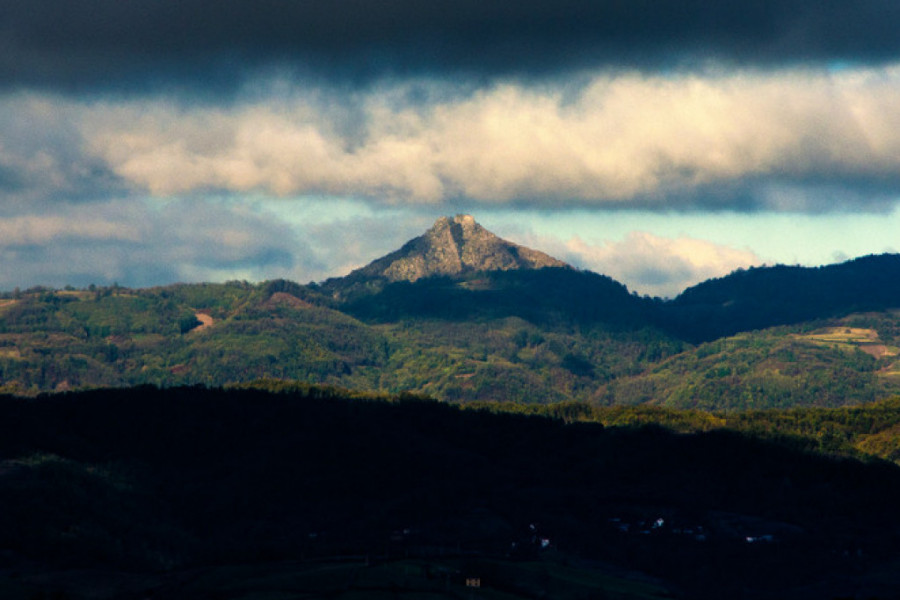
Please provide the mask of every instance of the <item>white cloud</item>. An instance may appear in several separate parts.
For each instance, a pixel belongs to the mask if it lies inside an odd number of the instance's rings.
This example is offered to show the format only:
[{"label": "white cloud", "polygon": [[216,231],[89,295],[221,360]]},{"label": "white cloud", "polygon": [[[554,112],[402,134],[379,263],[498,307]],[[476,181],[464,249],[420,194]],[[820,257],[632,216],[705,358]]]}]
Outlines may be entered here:
[{"label": "white cloud", "polygon": [[123,191],[116,178],[106,167],[106,161],[85,151],[83,147],[84,138],[78,125],[92,109],[82,104],[57,97],[30,93],[10,93],[0,96],[0,210],[14,206],[21,207],[50,198],[70,200],[80,199],[93,194],[107,195]]},{"label": "white cloud", "polygon": [[609,276],[628,285],[629,289],[652,296],[673,297],[688,287],[708,279],[725,275],[737,269],[758,265],[762,262],[753,252],[718,245],[708,241],[682,237],[673,239],[660,237],[646,232],[631,232],[623,241],[590,244],[578,237],[572,238],[560,249],[567,260],[577,265]]},{"label": "white cloud", "polygon": [[[346,93],[303,85],[297,81],[259,82],[229,105],[173,103],[162,96],[124,96],[87,100],[29,92],[0,94],[0,251],[11,271],[6,284],[21,285],[29,268],[39,283],[80,283],[90,272],[137,283],[256,273],[255,279],[280,276],[309,280],[335,275],[395,248],[430,224],[435,204],[441,214],[461,205],[478,217],[479,207],[515,211],[524,203],[547,209],[575,204],[598,208],[632,206],[647,209],[762,208],[774,213],[813,213],[887,208],[900,192],[900,67],[885,68],[655,75],[619,73],[584,75],[577,84],[564,81],[533,86],[511,80],[480,87],[472,83],[392,81]],[[760,261],[753,253],[686,238],[663,238],[636,232],[618,243],[528,244],[613,277],[642,293],[672,296],[686,286]],[[349,197],[396,205],[389,218],[316,228],[240,209],[245,197],[309,195],[324,199]],[[147,209],[146,195],[173,200],[174,208]],[[223,190],[230,203],[207,202],[208,190]],[[419,215],[400,227],[397,211]],[[621,231],[654,228],[640,222]],[[769,242],[744,241],[763,251]],[[306,205],[290,203],[301,214]]]},{"label": "white cloud", "polygon": [[[121,177],[154,194],[165,196],[212,188],[240,192],[256,190],[281,196],[310,193],[363,196],[395,202],[436,203],[460,197],[487,203],[525,200],[551,206],[569,202],[604,205],[685,202],[701,206],[717,189],[757,180],[756,202],[774,210],[827,210],[833,207],[835,193],[825,193],[821,202],[802,194],[808,183],[826,190],[851,186],[853,181],[893,182],[900,164],[900,67],[838,72],[789,70],[772,73],[740,72],[734,74],[650,76],[636,74],[596,75],[577,91],[563,85],[532,88],[514,83],[497,84],[465,94],[439,93],[446,83],[419,84],[437,90],[418,101],[405,84],[385,85],[343,100],[334,92],[296,88],[285,99],[254,95],[255,100],[226,108],[176,107],[155,99],[84,105],[81,123],[87,151]],[[801,200],[785,198],[793,185]]]}]

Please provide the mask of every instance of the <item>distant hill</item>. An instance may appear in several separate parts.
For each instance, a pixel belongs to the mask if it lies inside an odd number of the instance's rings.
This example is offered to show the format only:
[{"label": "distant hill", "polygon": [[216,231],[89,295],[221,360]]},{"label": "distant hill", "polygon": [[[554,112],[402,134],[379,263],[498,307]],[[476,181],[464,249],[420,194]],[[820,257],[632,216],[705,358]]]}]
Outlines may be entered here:
[{"label": "distant hill", "polygon": [[637,375],[622,377],[608,383],[604,392],[605,402],[619,404],[647,404],[671,407],[713,410],[741,410],[808,406],[831,407],[872,402],[900,392],[900,349],[896,333],[900,320],[895,312],[881,313],[858,313],[839,319],[831,319],[737,334],[701,344],[658,362]]},{"label": "distant hill", "polygon": [[900,255],[873,256],[820,268],[775,266],[751,269],[699,284],[671,301],[639,297],[610,277],[573,268],[547,255],[502,240],[465,215],[439,219],[433,227],[398,250],[342,278],[306,285],[280,280],[261,283],[185,284],[135,290],[118,287],[55,290],[40,288],[0,295],[0,390],[32,395],[45,391],[111,386],[204,384],[213,386],[271,377],[382,393],[410,391],[449,401],[509,401],[541,403],[575,400],[606,404],[634,404],[737,409],[815,405],[833,406],[881,399],[900,389],[900,286]]},{"label": "distant hill", "polygon": [[724,277],[706,281],[688,289],[664,307],[662,312],[666,328],[691,341],[707,341],[745,331],[823,318],[844,316],[851,313],[900,307],[900,254],[867,255],[844,263],[813,268],[781,265],[740,270]]}]

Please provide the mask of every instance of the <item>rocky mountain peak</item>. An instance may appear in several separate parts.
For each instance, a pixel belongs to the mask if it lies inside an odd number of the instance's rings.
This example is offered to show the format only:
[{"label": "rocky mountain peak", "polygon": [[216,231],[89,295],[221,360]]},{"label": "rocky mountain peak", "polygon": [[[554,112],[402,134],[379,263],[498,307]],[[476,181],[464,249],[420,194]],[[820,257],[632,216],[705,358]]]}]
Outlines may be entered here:
[{"label": "rocky mountain peak", "polygon": [[565,267],[565,263],[546,254],[503,240],[477,223],[471,215],[460,214],[453,217],[441,217],[422,235],[409,241],[401,248],[353,272],[342,280],[347,284],[355,284],[367,279],[378,279],[390,281],[415,281],[422,278],[437,275],[455,276],[471,272],[522,269],[536,269],[546,267]]}]

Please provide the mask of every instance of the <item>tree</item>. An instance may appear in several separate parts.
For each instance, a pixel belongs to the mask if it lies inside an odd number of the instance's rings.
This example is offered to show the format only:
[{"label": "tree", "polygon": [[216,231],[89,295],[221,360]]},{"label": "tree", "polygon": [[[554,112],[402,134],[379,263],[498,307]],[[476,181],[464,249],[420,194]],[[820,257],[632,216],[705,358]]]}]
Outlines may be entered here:
[{"label": "tree", "polygon": [[179,329],[181,334],[184,334],[203,324],[199,320],[194,313],[188,313],[179,318]]}]

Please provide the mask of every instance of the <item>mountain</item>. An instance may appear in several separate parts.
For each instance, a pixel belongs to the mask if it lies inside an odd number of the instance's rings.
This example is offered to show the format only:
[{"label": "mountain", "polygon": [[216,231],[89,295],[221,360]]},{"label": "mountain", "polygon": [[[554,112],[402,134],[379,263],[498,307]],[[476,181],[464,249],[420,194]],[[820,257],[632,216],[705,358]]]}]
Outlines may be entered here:
[{"label": "mountain", "polygon": [[454,218],[442,217],[424,234],[407,242],[403,247],[343,277],[326,281],[321,287],[338,301],[342,310],[367,322],[395,322],[407,319],[426,318],[459,321],[518,317],[543,326],[602,323],[611,327],[632,329],[650,326],[648,303],[629,292],[625,286],[606,276],[576,269],[544,253],[503,240],[480,225],[469,215],[458,215]]},{"label": "mountain", "polygon": [[434,276],[448,276],[455,277],[480,272],[537,269],[548,267],[568,267],[565,263],[546,254],[503,240],[477,223],[471,215],[457,215],[453,218],[442,217],[424,234],[409,241],[398,250],[376,260],[344,277],[331,279],[324,283],[322,287],[342,296],[361,288],[379,287],[386,283],[402,281],[412,282]]}]

